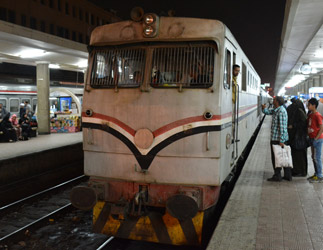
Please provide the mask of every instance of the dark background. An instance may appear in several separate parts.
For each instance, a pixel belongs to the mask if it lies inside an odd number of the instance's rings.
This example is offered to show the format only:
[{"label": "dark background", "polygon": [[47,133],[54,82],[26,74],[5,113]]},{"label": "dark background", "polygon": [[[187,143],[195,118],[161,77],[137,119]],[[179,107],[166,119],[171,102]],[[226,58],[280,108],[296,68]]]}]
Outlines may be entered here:
[{"label": "dark background", "polygon": [[146,13],[151,12],[166,16],[169,9],[175,10],[175,16],[182,17],[194,17],[212,19],[217,19],[225,23],[231,31],[260,76],[262,83],[269,83],[274,84],[277,63],[285,8],[285,0],[203,0],[195,1],[173,0],[143,0],[139,1],[129,0],[116,0],[112,1],[100,0],[90,0],[90,1],[107,10],[113,9],[118,16],[126,20],[130,19],[130,12],[133,7],[138,6],[142,7]]}]

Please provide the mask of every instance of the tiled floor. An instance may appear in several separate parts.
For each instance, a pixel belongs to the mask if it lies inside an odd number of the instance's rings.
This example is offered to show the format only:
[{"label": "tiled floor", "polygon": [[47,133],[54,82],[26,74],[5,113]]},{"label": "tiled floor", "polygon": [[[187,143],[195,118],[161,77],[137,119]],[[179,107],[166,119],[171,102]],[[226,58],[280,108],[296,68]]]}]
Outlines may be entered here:
[{"label": "tiled floor", "polygon": [[[270,249],[274,250],[301,249],[308,249],[323,250],[323,183],[316,183],[312,184],[307,181],[306,177],[296,178],[294,177],[292,182],[285,181],[278,183],[265,181],[273,174],[271,162],[269,142],[270,138],[270,127],[271,119],[267,116],[253,148],[246,162],[243,170],[223,213],[207,249],[230,249],[234,250],[247,249]],[[308,153],[309,170],[309,174],[312,175],[314,171],[312,161]]]},{"label": "tiled floor", "polygon": [[58,133],[54,134],[54,133],[47,135],[39,135],[30,139],[27,141],[20,141],[8,143],[0,143],[0,160],[11,158],[18,156],[32,153],[54,148],[56,148],[77,143],[82,142],[82,131],[77,133]]}]

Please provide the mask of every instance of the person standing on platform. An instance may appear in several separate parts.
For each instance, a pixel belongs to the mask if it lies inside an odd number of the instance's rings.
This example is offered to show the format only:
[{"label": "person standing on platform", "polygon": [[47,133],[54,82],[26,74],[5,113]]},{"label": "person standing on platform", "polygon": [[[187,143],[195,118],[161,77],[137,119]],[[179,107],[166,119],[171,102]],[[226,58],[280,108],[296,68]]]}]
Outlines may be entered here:
[{"label": "person standing on platform", "polygon": [[29,101],[25,100],[27,101],[24,101],[25,105],[26,113],[31,113],[32,110],[30,109],[32,109],[30,103],[29,105]]},{"label": "person standing on platform", "polygon": [[320,97],[318,104],[319,102],[317,109],[317,110],[322,116],[323,118],[323,99],[321,98]]},{"label": "person standing on platform", "polygon": [[[289,140],[287,128],[288,118],[287,112],[283,105],[284,105],[284,99],[280,96],[275,97],[273,102],[274,108],[268,109],[267,110],[266,105],[262,105],[262,109],[264,114],[268,115],[272,115],[271,134],[271,143],[270,141],[271,149],[271,155],[274,172],[274,175],[270,178],[266,180],[271,181],[275,181],[279,182],[282,181],[281,168],[275,168],[275,158],[273,150],[272,145],[279,145],[283,148],[285,143]],[[288,167],[284,168],[284,175],[283,179],[290,181],[292,180],[291,168]]]},{"label": "person standing on platform", "polygon": [[288,120],[288,127],[289,143],[291,147],[292,160],[293,162],[292,176],[301,177],[305,177],[307,174],[308,163],[307,160],[307,143],[306,139],[307,135],[307,118],[303,103],[299,100],[292,98],[292,104],[287,108]]},{"label": "person standing on platform", "polygon": [[310,112],[308,116],[307,122],[308,126],[308,134],[312,141],[311,152],[312,150],[312,156],[315,172],[313,176],[308,179],[311,182],[323,182],[322,169],[322,162],[321,158],[323,139],[323,126],[322,115],[317,111],[318,103],[317,99],[315,98],[311,98],[308,102],[308,108]]}]

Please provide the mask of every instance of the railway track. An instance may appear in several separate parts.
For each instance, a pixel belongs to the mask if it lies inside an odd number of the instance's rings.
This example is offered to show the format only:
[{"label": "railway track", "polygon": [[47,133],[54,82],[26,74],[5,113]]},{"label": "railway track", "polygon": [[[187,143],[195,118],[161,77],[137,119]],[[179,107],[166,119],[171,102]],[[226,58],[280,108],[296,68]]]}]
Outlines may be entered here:
[{"label": "railway track", "polygon": [[37,193],[30,196],[6,205],[0,208],[0,213],[1,217],[0,222],[0,245],[4,245],[10,241],[16,240],[20,238],[25,234],[36,228],[38,228],[49,220],[56,217],[61,213],[65,213],[74,209],[69,201],[69,192],[72,187],[88,178],[83,175],[43,191]]}]

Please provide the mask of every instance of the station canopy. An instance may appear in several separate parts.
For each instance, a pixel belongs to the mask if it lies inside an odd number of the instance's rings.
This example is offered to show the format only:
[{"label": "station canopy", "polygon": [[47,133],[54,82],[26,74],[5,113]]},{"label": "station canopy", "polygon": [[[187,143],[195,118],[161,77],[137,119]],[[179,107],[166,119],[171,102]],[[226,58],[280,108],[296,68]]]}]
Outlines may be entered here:
[{"label": "station canopy", "polygon": [[284,94],[285,87],[291,88],[311,77],[323,75],[323,0],[300,0],[296,1],[292,0],[286,0],[285,16],[282,33],[282,39],[275,82],[275,86],[274,93],[280,95]]},{"label": "station canopy", "polygon": [[60,69],[74,71],[83,71],[87,68],[88,54],[86,45],[35,30],[10,23],[2,21],[0,21],[0,63],[5,62],[17,64],[30,65],[36,66],[37,63],[48,62],[50,68]]}]

